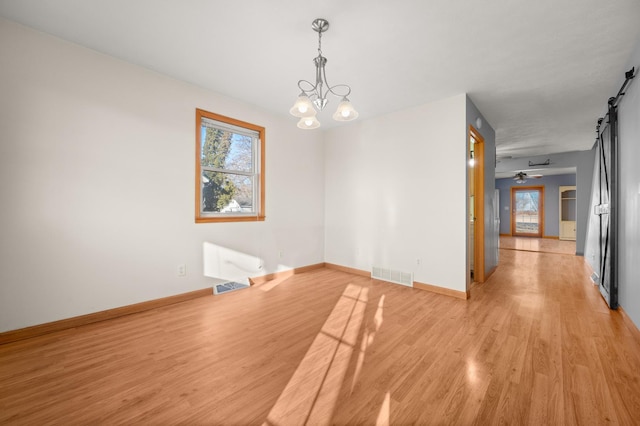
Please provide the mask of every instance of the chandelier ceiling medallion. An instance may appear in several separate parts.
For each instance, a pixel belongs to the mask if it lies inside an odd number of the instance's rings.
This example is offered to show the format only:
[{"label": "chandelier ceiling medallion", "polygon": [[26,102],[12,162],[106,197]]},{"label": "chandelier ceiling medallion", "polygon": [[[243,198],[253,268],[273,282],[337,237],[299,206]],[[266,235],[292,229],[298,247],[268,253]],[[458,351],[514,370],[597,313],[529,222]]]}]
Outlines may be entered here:
[{"label": "chandelier ceiling medallion", "polygon": [[302,90],[290,111],[293,116],[300,117],[297,127],[304,129],[314,129],[320,126],[320,123],[316,117],[317,112],[323,110],[328,101],[327,96],[330,93],[342,99],[341,100],[336,111],[333,115],[333,119],[339,121],[350,121],[357,118],[358,114],[347,97],[351,92],[351,88],[345,84],[330,86],[327,81],[325,67],[327,60],[322,54],[321,45],[321,41],[322,33],[328,30],[329,26],[329,21],[321,18],[313,20],[312,29],[318,33],[318,56],[314,58],[314,62],[316,69],[315,84],[305,80],[298,80],[298,87]]}]

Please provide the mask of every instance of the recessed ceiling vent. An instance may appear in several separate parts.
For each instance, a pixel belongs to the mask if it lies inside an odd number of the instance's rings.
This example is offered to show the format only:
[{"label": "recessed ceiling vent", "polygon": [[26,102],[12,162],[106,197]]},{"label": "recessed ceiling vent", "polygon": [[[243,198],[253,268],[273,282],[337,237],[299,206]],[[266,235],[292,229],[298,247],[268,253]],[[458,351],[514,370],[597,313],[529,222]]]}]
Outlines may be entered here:
[{"label": "recessed ceiling vent", "polygon": [[375,265],[372,269],[371,276],[372,278],[407,286],[409,287],[413,287],[413,273],[404,272],[380,267],[375,267]]}]

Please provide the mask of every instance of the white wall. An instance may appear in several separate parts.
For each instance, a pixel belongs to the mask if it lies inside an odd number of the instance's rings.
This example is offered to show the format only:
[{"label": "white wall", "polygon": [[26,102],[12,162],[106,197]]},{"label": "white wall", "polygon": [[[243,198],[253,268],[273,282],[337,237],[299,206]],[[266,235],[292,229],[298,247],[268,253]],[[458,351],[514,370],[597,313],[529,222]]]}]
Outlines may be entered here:
[{"label": "white wall", "polygon": [[[324,261],[324,169],[321,133],[298,130],[293,119],[273,115],[206,90],[155,73],[0,19],[0,215],[2,234],[0,241],[0,332],[209,287],[214,281],[204,276],[203,246],[212,244],[256,257],[265,265],[254,276],[282,269],[318,263]],[[197,107],[266,127],[266,222],[194,224],[194,199],[195,111]],[[187,277],[176,277],[178,264],[187,264]]]},{"label": "white wall", "polygon": [[467,129],[465,125],[466,95],[462,94],[447,99],[327,131],[325,137],[325,261],[362,270],[369,270],[375,265],[414,273],[414,281],[461,291],[466,291],[466,153]]}]

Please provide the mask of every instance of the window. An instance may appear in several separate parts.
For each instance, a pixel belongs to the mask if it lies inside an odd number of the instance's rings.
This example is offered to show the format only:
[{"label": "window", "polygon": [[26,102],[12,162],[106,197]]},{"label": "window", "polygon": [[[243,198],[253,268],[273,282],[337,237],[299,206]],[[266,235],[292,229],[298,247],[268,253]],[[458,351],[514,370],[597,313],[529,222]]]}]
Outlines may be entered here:
[{"label": "window", "polygon": [[260,221],[264,220],[264,163],[265,128],[205,111],[196,108],[196,222]]}]

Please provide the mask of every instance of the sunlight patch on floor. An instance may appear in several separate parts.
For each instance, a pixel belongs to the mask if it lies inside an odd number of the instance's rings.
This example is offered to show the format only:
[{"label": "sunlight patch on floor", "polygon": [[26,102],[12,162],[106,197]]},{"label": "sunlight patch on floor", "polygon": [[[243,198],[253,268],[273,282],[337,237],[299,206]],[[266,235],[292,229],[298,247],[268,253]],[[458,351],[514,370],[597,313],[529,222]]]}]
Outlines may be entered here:
[{"label": "sunlight patch on floor", "polygon": [[365,355],[368,348],[374,341],[376,333],[380,328],[383,322],[383,314],[385,295],[382,295],[378,303],[378,306],[374,318],[375,330],[373,331],[365,330],[361,343],[353,379],[351,385],[351,393],[353,393],[356,384],[360,375],[362,367],[364,363]]},{"label": "sunlight patch on floor", "polygon": [[390,392],[387,392],[384,400],[381,406],[376,422],[376,426],[390,426]]},{"label": "sunlight patch on floor", "polygon": [[467,363],[467,378],[468,382],[472,384],[476,384],[478,380],[477,366],[474,360],[470,358],[467,358],[466,365]]},{"label": "sunlight patch on floor", "polygon": [[330,424],[335,406],[359,333],[368,299],[368,289],[349,283],[301,362],[270,412],[264,425],[307,424]]}]

